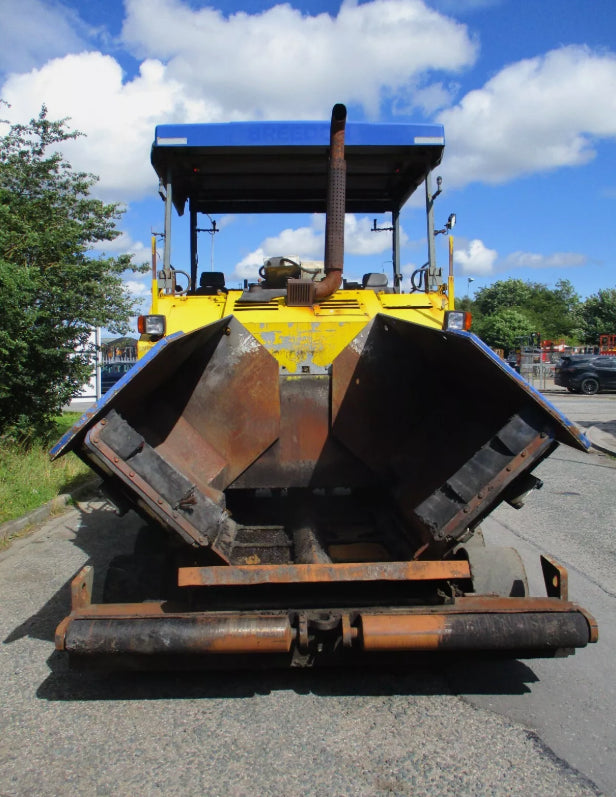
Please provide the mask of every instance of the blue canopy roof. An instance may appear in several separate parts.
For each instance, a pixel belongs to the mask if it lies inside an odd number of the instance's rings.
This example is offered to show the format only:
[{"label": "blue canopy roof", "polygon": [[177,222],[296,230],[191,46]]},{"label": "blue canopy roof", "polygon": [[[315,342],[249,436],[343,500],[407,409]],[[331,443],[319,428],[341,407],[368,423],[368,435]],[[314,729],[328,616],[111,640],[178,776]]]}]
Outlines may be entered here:
[{"label": "blue canopy roof", "polygon": [[[181,214],[188,199],[195,210],[206,213],[277,212],[325,212],[330,122],[239,122],[212,124],[157,125],[151,156],[152,164],[163,182],[171,175],[174,205]],[[444,134],[442,125],[349,123],[345,135],[345,155],[347,162],[347,212],[385,212],[401,207],[430,170],[440,162],[444,146]]]}]

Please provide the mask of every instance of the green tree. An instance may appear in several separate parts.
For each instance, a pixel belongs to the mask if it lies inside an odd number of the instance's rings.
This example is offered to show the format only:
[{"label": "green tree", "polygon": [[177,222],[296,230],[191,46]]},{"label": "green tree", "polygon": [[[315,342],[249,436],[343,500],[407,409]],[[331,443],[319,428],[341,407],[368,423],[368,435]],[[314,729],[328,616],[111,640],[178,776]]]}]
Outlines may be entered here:
[{"label": "green tree", "polygon": [[553,339],[566,338],[569,343],[576,344],[582,341],[580,309],[582,305],[580,297],[569,280],[562,279],[556,282],[556,288],[552,291],[553,300],[546,310],[543,321],[545,330],[544,337]]},{"label": "green tree", "polygon": [[460,310],[474,312],[474,307],[473,300],[469,296],[465,296],[459,297],[456,296],[455,301],[455,309]]},{"label": "green tree", "polygon": [[532,284],[519,279],[509,279],[495,282],[491,285],[477,290],[474,299],[474,305],[479,316],[490,316],[503,309],[515,307],[522,309],[529,306],[533,289]]},{"label": "green tree", "polygon": [[599,335],[605,333],[616,333],[616,288],[609,288],[600,290],[583,301],[580,313],[585,344],[597,345],[599,341]]},{"label": "green tree", "polygon": [[66,129],[66,120],[50,121],[44,106],[38,117],[25,124],[12,125],[0,140],[0,433],[28,441],[34,437],[48,437],[54,434],[52,419],[79,390],[91,373],[95,352],[88,342],[92,327],[106,327],[115,332],[125,332],[134,306],[120,276],[131,264],[129,255],[113,258],[96,255],[91,248],[98,242],[111,241],[120,234],[115,225],[122,212],[117,203],[107,204],[89,195],[97,177],[74,170],[57,150],[58,145],[81,134]]},{"label": "green tree", "polygon": [[579,337],[579,311],[580,299],[569,280],[561,280],[556,283],[556,288],[552,289],[540,283],[529,283],[531,290],[526,311],[533,324],[541,334],[542,338],[554,340],[564,338],[572,342],[578,342],[574,338]]},{"label": "green tree", "polygon": [[491,348],[502,348],[507,352],[515,347],[520,337],[526,337],[535,331],[532,323],[526,315],[515,308],[502,308],[487,316],[483,316],[473,324],[473,329]]},{"label": "green tree", "polygon": [[554,290],[541,283],[526,282],[519,279],[509,279],[496,282],[490,286],[478,290],[474,302],[473,313],[480,327],[483,320],[492,317],[501,318],[503,310],[515,310],[527,319],[532,331],[538,331],[544,339],[559,339],[564,338],[573,343],[579,342],[580,332],[580,299],[569,280],[559,280]]}]

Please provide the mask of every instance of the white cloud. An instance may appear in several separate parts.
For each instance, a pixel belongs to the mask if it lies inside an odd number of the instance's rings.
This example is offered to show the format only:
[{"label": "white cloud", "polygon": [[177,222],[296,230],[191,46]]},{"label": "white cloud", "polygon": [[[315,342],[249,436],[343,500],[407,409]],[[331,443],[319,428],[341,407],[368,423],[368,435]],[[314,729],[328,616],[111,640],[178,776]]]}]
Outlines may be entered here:
[{"label": "white cloud", "polygon": [[125,254],[133,255],[133,263],[139,264],[150,257],[151,251],[150,246],[146,246],[142,241],[136,241],[126,232],[124,231],[112,241],[99,241],[94,244],[92,249],[96,251],[103,252],[110,256]]},{"label": "white cloud", "polygon": [[[226,17],[220,10],[205,8],[194,10],[182,0],[127,0],[123,38],[141,60],[139,74],[128,80],[116,58],[94,51],[84,51],[53,59],[33,71],[9,74],[0,93],[13,107],[6,113],[12,121],[23,121],[37,114],[43,102],[48,106],[50,118],[70,117],[72,126],[88,136],[62,148],[75,167],[100,175],[99,197],[129,201],[155,189],[148,155],[156,124],[175,122],[212,122],[248,119],[326,118],[334,100],[360,105],[370,114],[378,115],[380,104],[399,90],[407,94],[421,84],[424,103],[441,102],[442,90],[424,85],[432,70],[460,70],[475,61],[476,47],[465,26],[428,8],[421,0],[371,0],[363,4],[343,3],[337,15],[307,15],[285,3],[255,14],[239,12]],[[48,10],[50,30],[58,30],[57,49],[42,50],[47,56],[80,47],[79,18],[58,4],[40,4],[39,0],[22,0],[34,18],[22,26],[28,37],[38,30],[36,8]],[[19,41],[7,53],[12,60]]]},{"label": "white cloud", "polygon": [[450,83],[446,85],[441,82],[437,82],[422,88],[408,89],[406,100],[402,89],[394,101],[393,109],[394,113],[408,115],[412,114],[415,108],[420,108],[428,116],[441,109],[451,105],[459,89],[459,85],[455,83]]},{"label": "white cloud", "polygon": [[510,271],[521,268],[532,269],[581,267],[588,264],[588,258],[585,254],[570,252],[557,252],[549,254],[543,254],[521,251],[516,251],[504,257],[500,257],[497,250],[487,248],[481,240],[473,239],[465,247],[454,250],[454,263],[460,266],[463,274],[470,274],[478,276],[485,276],[500,272]]},{"label": "white cloud", "polygon": [[259,247],[247,255],[240,261],[236,265],[233,273],[231,276],[231,281],[235,280],[252,279],[257,279],[259,268],[263,265],[264,261],[268,256],[263,248]]},{"label": "white cloud", "polygon": [[258,271],[263,264],[265,259],[272,256],[296,256],[302,259],[322,258],[324,245],[323,225],[318,216],[313,216],[312,226],[293,229],[289,228],[283,230],[279,235],[266,238],[257,248],[249,253],[237,263],[231,279],[257,279]]},{"label": "white cloud", "polygon": [[296,254],[303,258],[311,258],[322,254],[324,245],[323,228],[318,216],[311,227],[303,227],[295,229],[288,228],[284,230],[277,236],[267,238],[260,247],[266,252],[266,257],[274,255],[291,255]]},{"label": "white cloud", "polygon": [[454,263],[458,264],[462,269],[462,274],[487,275],[493,273],[494,267],[498,257],[498,252],[485,246],[480,239],[475,239],[470,241],[466,249],[458,249],[454,250]]},{"label": "white cloud", "polygon": [[586,163],[596,155],[593,146],[595,138],[616,138],[616,55],[609,52],[594,52],[585,47],[567,46],[542,56],[517,62],[504,68],[480,89],[468,93],[457,106],[443,111],[437,117],[445,126],[448,148],[442,171],[451,185],[461,186],[476,180],[492,183],[500,183],[527,174]]},{"label": "white cloud", "polygon": [[374,0],[360,4],[343,2],[337,14],[308,15],[286,3],[252,14],[239,12],[226,16],[220,10],[208,7],[195,10],[180,0],[127,0],[123,39],[138,57],[161,58],[168,64],[170,77],[180,83],[189,96],[206,97],[227,115],[239,112],[250,118],[320,118],[335,101],[362,105],[370,115],[377,115],[382,98],[436,70],[458,70],[474,63],[476,48],[465,26],[432,10],[421,0]]},{"label": "white cloud", "polygon": [[48,59],[71,52],[78,52],[85,48],[83,34],[86,30],[78,15],[70,9],[52,0],[2,0],[1,18],[2,28],[0,51],[0,72],[24,72],[44,64]]},{"label": "white cloud", "polygon": [[[314,214],[311,220],[311,225],[293,229],[289,227],[276,236],[266,238],[258,247],[247,255],[236,265],[232,279],[255,279],[259,269],[265,258],[278,255],[297,256],[302,260],[311,259],[323,260],[324,254],[324,215]],[[391,247],[390,235],[381,235],[371,231],[372,220],[366,217],[359,217],[348,213],[345,217],[345,253],[350,255],[371,256],[388,251]],[[400,234],[401,245],[405,244],[408,239],[402,228]]]},{"label": "white cloud", "polygon": [[26,74],[10,76],[2,90],[2,95],[12,106],[4,115],[11,120],[23,120],[35,115],[43,102],[47,105],[50,119],[70,117],[70,127],[88,134],[72,142],[64,142],[62,149],[75,168],[94,173],[102,178],[95,192],[106,198],[129,200],[140,197],[155,185],[154,176],[149,161],[149,152],[155,125],[163,119],[177,119],[193,121],[200,105],[184,98],[181,86],[167,77],[165,65],[150,59],[142,63],[138,74],[132,81],[124,82],[121,68],[115,59],[97,52],[88,52],[52,60],[40,69]]},{"label": "white cloud", "polygon": [[132,280],[125,280],[124,284],[133,299],[145,299],[151,295],[151,286],[143,282],[134,279]]},{"label": "white cloud", "polygon": [[[345,218],[345,251],[352,255],[375,255],[391,250],[391,235],[372,232],[372,219],[367,217],[358,217],[353,214],[347,214]],[[406,245],[408,237],[402,228],[400,228],[400,246]],[[377,226],[389,226],[390,220],[381,223]]]},{"label": "white cloud", "polygon": [[411,276],[414,271],[420,267],[415,263],[406,263],[401,266],[400,271],[404,276]]},{"label": "white cloud", "polygon": [[508,255],[503,262],[503,267],[508,268],[557,268],[580,267],[588,264],[588,257],[584,254],[568,252],[557,252],[550,255],[545,255],[529,252],[517,251]]},{"label": "white cloud", "polygon": [[[36,114],[44,101],[52,118],[71,116],[71,124],[89,137],[65,144],[64,151],[75,167],[101,175],[98,194],[106,199],[134,200],[156,189],[148,154],[156,123],[209,122],[249,119],[325,118],[334,100],[362,107],[367,115],[377,116],[384,103],[391,103],[393,113],[408,113],[414,105],[428,111],[450,102],[458,87],[453,82],[431,80],[436,71],[455,73],[473,64],[478,47],[465,26],[417,0],[371,0],[363,3],[343,2],[337,14],[308,15],[284,3],[254,14],[239,12],[227,16],[211,6],[196,10],[182,0],[127,0],[122,38],[141,61],[139,73],[128,80],[116,58],[97,52],[78,52],[48,61],[41,67],[7,77],[0,94],[14,106],[4,114],[20,122]],[[477,180],[497,183],[535,172],[585,163],[594,157],[594,140],[616,137],[616,55],[573,45],[506,66],[480,89],[468,93],[457,105],[441,111],[437,119],[445,125],[448,146],[442,172],[451,188]],[[11,36],[17,35],[13,21],[31,17],[22,27],[28,42],[42,21],[58,34],[51,50],[43,43],[37,62],[55,52],[78,49],[86,38],[79,16],[56,3],[38,0],[8,1]],[[19,41],[10,39],[4,55],[20,70]]]},{"label": "white cloud", "polygon": [[[100,251],[106,255],[112,256],[122,254],[128,254],[133,256],[133,265],[138,266],[150,260],[151,252],[150,246],[146,247],[143,242],[133,240],[128,233],[123,232],[111,242],[99,242],[93,246],[94,250]],[[151,302],[151,277],[149,273],[141,275],[130,270],[125,270],[122,275],[122,281],[131,298],[136,301],[136,313],[142,313],[148,312]]]},{"label": "white cloud", "polygon": [[137,315],[149,313],[151,306],[151,282],[145,277],[142,282],[138,279],[125,277],[124,282],[124,286],[127,290],[131,298],[134,302],[134,308],[135,316],[131,323],[135,330],[137,326],[136,319]]}]

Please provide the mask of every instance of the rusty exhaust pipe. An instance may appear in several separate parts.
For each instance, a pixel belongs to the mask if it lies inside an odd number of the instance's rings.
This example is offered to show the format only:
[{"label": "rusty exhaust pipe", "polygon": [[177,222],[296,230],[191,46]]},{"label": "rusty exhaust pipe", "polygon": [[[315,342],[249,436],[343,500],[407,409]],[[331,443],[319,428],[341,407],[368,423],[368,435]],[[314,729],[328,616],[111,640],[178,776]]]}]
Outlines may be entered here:
[{"label": "rusty exhaust pipe", "polygon": [[328,193],[327,198],[324,266],[325,278],[316,284],[315,300],[320,301],[329,297],[341,287],[344,255],[344,233],[346,194],[346,163],[344,157],[345,128],[347,111],[344,104],[336,104],[332,111],[330,134],[330,154],[328,176]]}]

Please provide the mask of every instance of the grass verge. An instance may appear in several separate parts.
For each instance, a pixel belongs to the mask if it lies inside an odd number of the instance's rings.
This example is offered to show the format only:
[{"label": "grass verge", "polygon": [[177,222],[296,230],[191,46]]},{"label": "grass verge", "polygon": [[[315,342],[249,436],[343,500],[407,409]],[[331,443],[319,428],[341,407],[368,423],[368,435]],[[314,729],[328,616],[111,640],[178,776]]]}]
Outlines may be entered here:
[{"label": "grass verge", "polygon": [[[27,451],[17,446],[0,441],[0,523],[20,517],[32,510],[41,506],[62,493],[69,493],[93,476],[92,470],[71,453],[53,462],[49,461],[48,446],[36,443]],[[58,427],[58,438],[79,419],[81,413],[67,412],[57,419]]]}]

